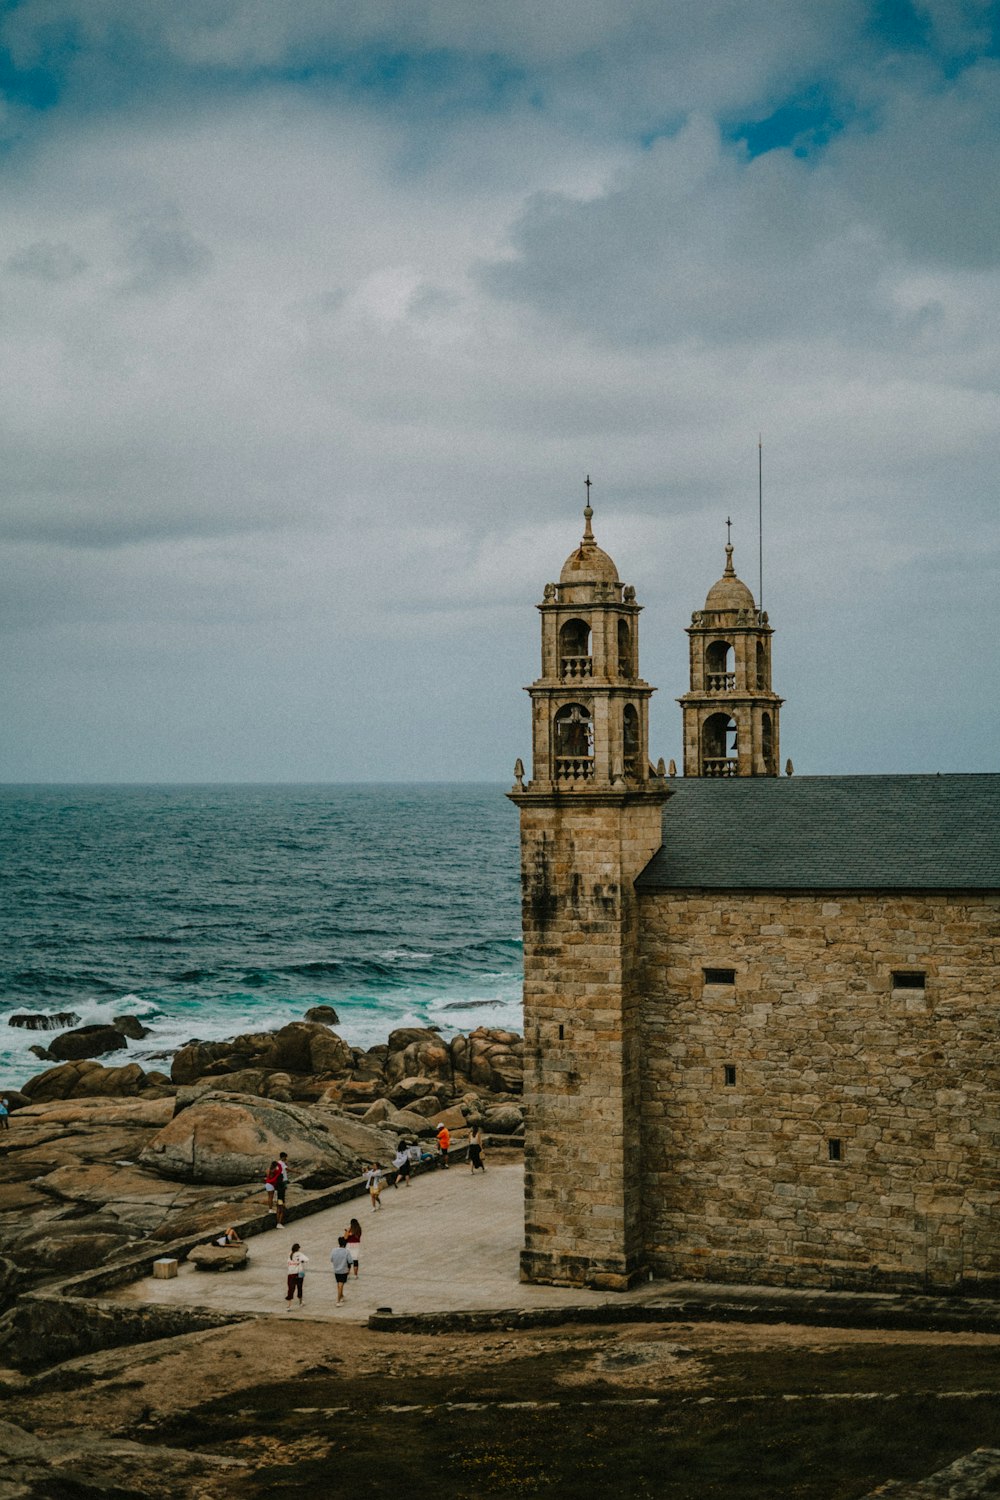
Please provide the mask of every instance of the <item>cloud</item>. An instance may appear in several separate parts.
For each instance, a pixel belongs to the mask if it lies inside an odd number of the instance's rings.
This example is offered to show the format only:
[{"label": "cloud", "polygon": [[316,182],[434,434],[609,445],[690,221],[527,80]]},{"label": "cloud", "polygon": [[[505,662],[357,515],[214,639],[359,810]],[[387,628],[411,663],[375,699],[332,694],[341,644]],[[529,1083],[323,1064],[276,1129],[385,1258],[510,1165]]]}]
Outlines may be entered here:
[{"label": "cloud", "polygon": [[[871,27],[871,7],[846,3],[506,7],[186,4],[166,8],[28,0],[2,22],[23,74],[16,125],[0,163],[0,374],[5,390],[5,502],[0,511],[0,619],[16,644],[1,684],[15,726],[0,775],[47,775],[83,774],[324,776],[323,739],[335,744],[340,775],[505,775],[528,735],[519,688],[537,669],[537,600],[580,534],[584,474],[593,474],[596,533],[643,602],[643,669],[655,684],[656,753],[676,758],[687,622],[721,569],[725,516],[733,516],[738,566],[755,588],[757,433],[764,432],[765,576],[790,753],[799,769],[902,769],[945,737],[900,745],[861,721],[884,694],[898,722],[917,723],[907,697],[937,682],[965,765],[981,764],[993,740],[957,669],[995,558],[995,393],[1000,363],[994,196],[983,191],[998,138],[993,61],[943,51],[979,45],[981,13],[939,5],[905,37]],[[815,97],[834,124],[776,147],[742,127]],[[246,738],[256,702],[272,736]],[[198,750],[194,701],[210,721]],[[418,759],[395,749],[401,722]],[[881,643],[894,652],[888,693]]]},{"label": "cloud", "polygon": [[45,282],[61,282],[77,276],[87,268],[87,261],[66,243],[34,242],[8,257],[4,269],[11,275],[29,277]]},{"label": "cloud", "polygon": [[164,205],[157,213],[143,216],[130,227],[124,260],[128,268],[125,290],[144,293],[158,292],[174,284],[204,274],[212,264],[212,252],[183,223],[178,209],[173,205]]}]

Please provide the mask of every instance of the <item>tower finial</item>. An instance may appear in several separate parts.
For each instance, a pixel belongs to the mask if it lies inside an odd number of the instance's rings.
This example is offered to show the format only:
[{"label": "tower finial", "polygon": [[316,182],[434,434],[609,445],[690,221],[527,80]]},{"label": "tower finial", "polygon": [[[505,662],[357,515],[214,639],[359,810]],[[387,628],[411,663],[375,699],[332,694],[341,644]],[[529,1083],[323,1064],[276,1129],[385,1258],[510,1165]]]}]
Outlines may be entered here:
[{"label": "tower finial", "polygon": [[590,491],[592,482],[588,473],[585,479],[586,495],[586,502],[584,511],[585,527],[583,539],[584,542],[593,542],[594,538],[591,526],[591,521],[593,513],[590,503]]},{"label": "tower finial", "polygon": [[726,563],[724,573],[724,577],[735,577],[735,573],[733,559],[734,548],[732,544],[727,542],[725,549],[726,555]]}]

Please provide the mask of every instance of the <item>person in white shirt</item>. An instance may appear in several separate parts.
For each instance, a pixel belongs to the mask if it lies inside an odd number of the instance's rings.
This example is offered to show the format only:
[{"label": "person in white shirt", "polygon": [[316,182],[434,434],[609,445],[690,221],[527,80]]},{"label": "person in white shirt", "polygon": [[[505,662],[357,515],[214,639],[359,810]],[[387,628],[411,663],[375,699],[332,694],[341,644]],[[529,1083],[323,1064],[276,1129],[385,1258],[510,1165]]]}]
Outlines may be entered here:
[{"label": "person in white shirt", "polygon": [[407,1147],[400,1144],[394,1157],[393,1164],[395,1170],[394,1187],[398,1188],[401,1182],[408,1188],[411,1170],[409,1154]]},{"label": "person in white shirt", "polygon": [[303,1298],[303,1284],[308,1258],[302,1251],[299,1242],[294,1242],[291,1248],[287,1264],[287,1284],[286,1303],[290,1312],[293,1299],[296,1293],[301,1306]]}]

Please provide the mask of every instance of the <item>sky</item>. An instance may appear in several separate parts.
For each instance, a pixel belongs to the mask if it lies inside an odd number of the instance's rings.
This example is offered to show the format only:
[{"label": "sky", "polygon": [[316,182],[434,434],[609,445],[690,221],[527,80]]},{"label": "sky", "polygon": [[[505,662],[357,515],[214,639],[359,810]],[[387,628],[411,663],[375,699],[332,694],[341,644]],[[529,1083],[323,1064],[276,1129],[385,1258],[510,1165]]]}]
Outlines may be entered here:
[{"label": "sky", "polygon": [[641,602],[640,670],[654,687],[650,754],[681,760],[680,694],[688,688],[686,625],[723,569],[728,516],[738,572],[758,595],[758,437],[763,453],[763,603],[774,627],[773,683],[784,698],[780,754],[804,774],[997,770],[1000,724],[997,634],[1000,312],[1000,8],[979,0],[510,0],[10,0],[0,6],[0,631],[0,781],[506,781],[531,748],[527,684],[539,673],[539,600],[581,535],[585,475],[591,475],[595,534]]}]

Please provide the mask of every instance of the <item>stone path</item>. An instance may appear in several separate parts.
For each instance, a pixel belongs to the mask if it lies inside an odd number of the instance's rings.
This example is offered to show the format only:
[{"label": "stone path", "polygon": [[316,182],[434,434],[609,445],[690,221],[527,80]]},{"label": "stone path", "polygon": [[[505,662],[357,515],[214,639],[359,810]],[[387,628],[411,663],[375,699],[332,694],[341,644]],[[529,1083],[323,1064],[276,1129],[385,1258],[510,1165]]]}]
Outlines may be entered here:
[{"label": "stone path", "polygon": [[[523,1163],[491,1164],[486,1173],[473,1176],[465,1164],[417,1176],[408,1188],[385,1188],[380,1210],[372,1212],[367,1196],[306,1217],[250,1239],[248,1267],[231,1272],[202,1272],[183,1261],[174,1280],[147,1278],[102,1296],[105,1300],[196,1306],[232,1312],[241,1311],[285,1313],[286,1260],[291,1244],[297,1240],[309,1258],[302,1311],[360,1323],[381,1307],[402,1315],[449,1311],[573,1306],[648,1299],[654,1292],[649,1284],[625,1294],[521,1285],[518,1276],[519,1251],[523,1242]],[[349,1280],[344,1305],[336,1307],[336,1285],[329,1262],[330,1251],[352,1214],[359,1219],[363,1231],[360,1275]],[[291,1318],[301,1315],[296,1302]]]}]

